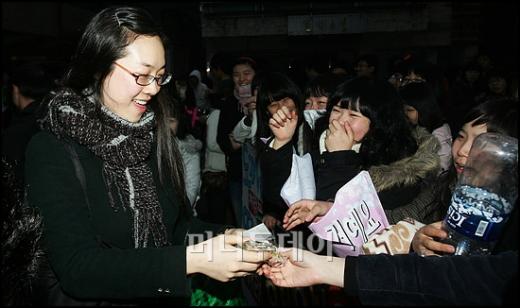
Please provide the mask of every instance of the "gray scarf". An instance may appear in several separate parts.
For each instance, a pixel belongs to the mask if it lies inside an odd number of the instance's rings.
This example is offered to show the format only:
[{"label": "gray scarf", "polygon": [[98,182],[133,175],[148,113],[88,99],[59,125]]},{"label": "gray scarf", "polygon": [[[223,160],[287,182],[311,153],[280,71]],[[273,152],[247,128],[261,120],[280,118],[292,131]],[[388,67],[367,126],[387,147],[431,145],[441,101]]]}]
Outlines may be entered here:
[{"label": "gray scarf", "polygon": [[147,111],[137,123],[128,122],[98,103],[93,96],[82,96],[69,89],[63,89],[50,101],[48,113],[42,123],[42,127],[52,132],[60,138],[69,138],[88,148],[97,156],[103,160],[103,174],[109,197],[111,207],[117,212],[120,206],[124,211],[129,210],[133,216],[133,235],[135,248],[148,247],[150,235],[156,248],[167,244],[166,231],[162,218],[162,210],[159,204],[156,189],[147,160],[151,152],[155,123],[153,111]]}]

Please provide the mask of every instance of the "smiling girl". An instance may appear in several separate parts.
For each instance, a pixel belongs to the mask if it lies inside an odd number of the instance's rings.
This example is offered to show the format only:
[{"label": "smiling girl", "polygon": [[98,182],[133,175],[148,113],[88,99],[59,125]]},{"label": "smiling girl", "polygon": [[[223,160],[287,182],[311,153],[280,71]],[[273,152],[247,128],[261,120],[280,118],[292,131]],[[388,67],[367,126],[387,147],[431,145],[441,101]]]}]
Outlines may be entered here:
[{"label": "smiling girl", "polygon": [[309,222],[317,215],[324,215],[332,205],[336,192],[362,170],[368,170],[385,211],[409,204],[435,176],[440,167],[437,153],[439,146],[437,140],[423,128],[419,127],[412,129],[405,116],[402,103],[395,89],[388,83],[374,81],[360,77],[340,85],[329,101],[325,117],[329,123],[328,128],[322,133],[319,141],[320,157],[315,167],[316,181],[316,200],[302,200],[291,205],[284,218],[284,227],[290,229],[304,222]]},{"label": "smiling girl", "polygon": [[[459,131],[452,145],[453,167],[439,183],[440,189],[439,198],[434,200],[439,208],[439,215],[436,220],[443,219],[451,200],[452,193],[458,178],[463,172],[472,145],[476,137],[483,133],[497,133],[506,135],[517,138],[518,134],[517,125],[518,102],[512,99],[497,99],[487,101],[476,106],[469,111],[464,118],[463,125]],[[447,236],[446,232],[441,229],[441,222],[437,221],[420,229],[416,234],[412,242],[412,246],[414,251],[423,255],[431,255],[439,252],[444,253],[454,253],[454,247],[450,245],[441,243],[433,238],[442,239]],[[496,251],[500,251],[508,249],[518,249],[517,224],[518,226],[518,207],[515,207],[506,225],[501,238],[495,247]]]},{"label": "smiling girl", "polygon": [[[199,272],[223,282],[244,276],[257,269],[263,258],[229,245],[239,239],[228,230],[226,238],[222,235],[205,239],[206,232],[225,233],[225,226],[205,223],[193,217],[184,186],[182,161],[169,124],[170,107],[161,88],[172,79],[168,71],[166,37],[147,11],[131,7],[109,7],[96,14],[87,26],[69,69],[62,81],[63,86],[49,102],[48,112],[43,121],[43,130],[30,141],[26,155],[27,198],[30,205],[40,210],[43,223],[43,248],[49,261],[52,280],[45,277],[46,289],[37,303],[45,305],[103,305],[107,303],[130,304],[149,302],[171,303],[188,299],[191,293],[189,275]],[[193,240],[192,234],[198,235],[199,242]]]},{"label": "smiling girl", "polygon": [[358,78],[343,84],[338,88],[327,106],[328,128],[320,137],[320,163],[317,168],[317,200],[327,200],[333,198],[337,190],[362,170],[368,170],[385,208],[393,208],[408,202],[421,190],[421,184],[439,168],[439,160],[433,155],[438,144],[431,134],[420,128],[412,129],[405,117],[400,99],[395,89],[387,84],[373,81],[363,78]]}]

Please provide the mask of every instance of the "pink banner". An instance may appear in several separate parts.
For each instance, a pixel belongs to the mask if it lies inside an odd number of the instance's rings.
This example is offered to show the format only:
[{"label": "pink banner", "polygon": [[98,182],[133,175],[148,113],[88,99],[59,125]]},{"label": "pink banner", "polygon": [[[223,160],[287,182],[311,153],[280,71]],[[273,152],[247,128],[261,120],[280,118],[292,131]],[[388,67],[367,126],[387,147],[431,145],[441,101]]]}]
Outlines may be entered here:
[{"label": "pink banner", "polygon": [[362,171],[355,177],[342,187],[336,194],[334,204],[327,214],[318,221],[310,224],[309,228],[319,237],[333,242],[333,249],[336,254],[341,257],[363,254],[362,247],[364,243],[368,242],[370,237],[389,226],[389,224],[368,171]]}]

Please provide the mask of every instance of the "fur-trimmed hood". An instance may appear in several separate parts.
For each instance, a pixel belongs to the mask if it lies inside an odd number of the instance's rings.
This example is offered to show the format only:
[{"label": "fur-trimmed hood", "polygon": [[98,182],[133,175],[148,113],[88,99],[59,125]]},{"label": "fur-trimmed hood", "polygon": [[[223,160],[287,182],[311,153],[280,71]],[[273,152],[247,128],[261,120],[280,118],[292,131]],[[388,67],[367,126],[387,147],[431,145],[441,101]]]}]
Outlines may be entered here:
[{"label": "fur-trimmed hood", "polygon": [[38,278],[39,271],[43,256],[40,242],[42,237],[42,218],[37,210],[28,206],[24,201],[24,193],[23,184],[15,177],[13,167],[3,157],[1,161],[2,169],[2,205],[0,213],[2,218],[1,248],[2,254],[0,259],[2,292],[1,299],[2,306],[23,306],[31,304],[32,289]]},{"label": "fur-trimmed hood", "polygon": [[413,155],[387,165],[380,165],[372,167],[368,170],[374,185],[377,191],[383,191],[398,185],[402,185],[406,186],[413,185],[429,176],[436,175],[440,169],[440,159],[437,153],[440,147],[438,140],[424,128],[416,126],[412,134],[416,140],[418,145],[417,151]]}]

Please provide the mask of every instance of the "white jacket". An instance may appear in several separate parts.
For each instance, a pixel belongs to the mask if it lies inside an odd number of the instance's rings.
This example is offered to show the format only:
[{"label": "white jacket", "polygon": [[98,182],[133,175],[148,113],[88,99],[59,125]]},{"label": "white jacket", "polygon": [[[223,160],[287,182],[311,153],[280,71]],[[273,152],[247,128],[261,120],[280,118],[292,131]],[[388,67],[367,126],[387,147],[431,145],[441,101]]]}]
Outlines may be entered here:
[{"label": "white jacket", "polygon": [[451,165],[452,161],[452,154],[451,150],[452,146],[452,136],[450,128],[448,124],[444,123],[442,126],[434,130],[433,130],[432,134],[437,138],[441,146],[438,152],[440,158],[441,172],[449,169]]},{"label": "white jacket", "polygon": [[217,142],[217,132],[220,110],[215,109],[210,112],[206,121],[207,128],[206,139],[205,161],[204,172],[208,171],[213,172],[218,172],[227,171],[226,166],[226,157],[224,153],[221,149]]},{"label": "white jacket", "polygon": [[250,139],[251,141],[255,140],[252,138],[255,136],[257,128],[257,118],[256,113],[255,111],[252,115],[252,121],[251,126],[247,126],[244,122],[244,121],[246,117],[245,115],[237,124],[233,130],[232,133],[234,140],[240,143],[244,143],[245,139]]},{"label": "white jacket", "polygon": [[193,70],[189,75],[190,78],[192,76],[197,78],[198,82],[197,86],[193,89],[197,107],[205,109],[208,109],[210,106],[208,99],[208,94],[209,90],[206,84],[203,83],[202,80],[200,71],[197,70]]},{"label": "white jacket", "polygon": [[187,195],[191,205],[193,206],[197,200],[200,191],[201,181],[200,154],[202,147],[202,142],[198,140],[191,135],[187,135],[185,139],[181,140],[176,137],[176,141],[179,146],[179,150],[181,154],[183,161],[184,170],[185,172],[184,177],[186,188]]}]

